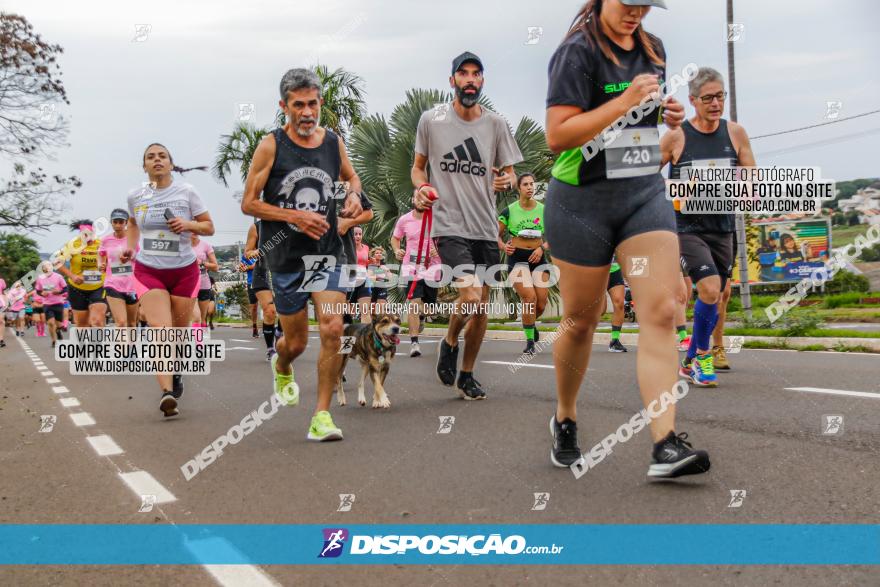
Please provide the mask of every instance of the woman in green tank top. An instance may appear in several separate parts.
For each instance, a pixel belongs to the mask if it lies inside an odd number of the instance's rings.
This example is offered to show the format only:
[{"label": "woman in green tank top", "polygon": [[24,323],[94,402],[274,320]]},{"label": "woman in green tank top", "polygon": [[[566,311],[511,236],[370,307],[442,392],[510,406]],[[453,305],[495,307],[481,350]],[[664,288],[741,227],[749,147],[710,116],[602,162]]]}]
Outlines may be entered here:
[{"label": "woman in green tank top", "polygon": [[[549,246],[544,240],[543,204],[534,199],[535,189],[535,179],[533,174],[525,173],[519,176],[517,185],[519,200],[506,208],[499,216],[499,248],[506,253],[508,266],[508,277],[519,297],[522,304],[522,322],[527,343],[524,353],[535,353],[535,342],[538,338],[535,322],[543,313],[547,303],[548,295],[547,274],[550,265],[544,258],[545,251],[549,250]],[[510,240],[504,241],[505,231],[510,234]]]}]

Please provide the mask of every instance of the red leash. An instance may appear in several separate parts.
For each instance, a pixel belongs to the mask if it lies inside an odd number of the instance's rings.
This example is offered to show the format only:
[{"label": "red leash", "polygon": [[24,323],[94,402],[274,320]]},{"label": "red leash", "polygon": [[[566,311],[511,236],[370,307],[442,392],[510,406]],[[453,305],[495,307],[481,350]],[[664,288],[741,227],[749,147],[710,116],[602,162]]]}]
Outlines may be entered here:
[{"label": "red leash", "polygon": [[[430,249],[423,255],[423,247],[425,243],[425,236],[427,231],[428,240],[430,241],[430,237],[432,225],[432,208],[428,208],[423,211],[416,263],[415,262],[413,279],[407,297],[408,300],[412,299],[416,285],[418,281],[418,271],[420,264],[424,261],[424,266],[426,270],[429,266],[430,254]],[[429,184],[422,184],[419,188],[427,186],[434,187]],[[431,198],[432,201],[436,198]]]}]

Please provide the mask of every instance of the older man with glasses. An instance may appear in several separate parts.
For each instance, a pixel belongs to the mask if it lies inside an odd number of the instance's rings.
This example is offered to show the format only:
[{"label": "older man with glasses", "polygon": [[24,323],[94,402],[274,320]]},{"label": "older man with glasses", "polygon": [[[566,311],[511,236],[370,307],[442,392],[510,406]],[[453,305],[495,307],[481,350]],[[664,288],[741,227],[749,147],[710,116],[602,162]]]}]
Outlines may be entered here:
[{"label": "older man with glasses", "polygon": [[[680,374],[700,386],[717,386],[716,367],[730,369],[723,348],[723,327],[735,254],[735,218],[733,214],[683,214],[676,210],[676,218],[682,266],[689,279],[696,283],[698,298],[694,310],[694,328],[687,354],[680,367]],[[713,68],[703,67],[689,84],[689,100],[696,114],[676,129],[669,131],[661,140],[662,163],[671,163],[669,179],[682,179],[682,169],[693,167],[721,166],[755,166],[755,161],[747,133],[741,125],[722,119],[726,95],[723,76]],[[709,347],[717,322],[721,325],[716,334],[714,347]]]}]

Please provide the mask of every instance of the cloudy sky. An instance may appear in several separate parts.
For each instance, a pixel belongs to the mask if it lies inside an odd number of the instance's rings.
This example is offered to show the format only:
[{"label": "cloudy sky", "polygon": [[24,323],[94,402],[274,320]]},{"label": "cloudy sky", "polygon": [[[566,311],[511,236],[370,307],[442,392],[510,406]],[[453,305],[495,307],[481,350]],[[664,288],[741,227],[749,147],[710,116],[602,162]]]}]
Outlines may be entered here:
[{"label": "cloudy sky", "polygon": [[[286,69],[319,61],[333,68],[341,66],[360,75],[366,82],[369,112],[389,114],[408,88],[447,88],[451,58],[466,49],[477,53],[486,64],[486,94],[513,125],[524,115],[543,122],[547,62],[582,2],[573,0],[491,2],[475,0],[428,3],[394,0],[323,0],[317,3],[215,0],[157,0],[142,3],[45,0],[4,0],[3,11],[25,15],[46,41],[64,46],[61,63],[71,105],[59,110],[70,122],[70,147],[59,151],[49,170],[81,176],[85,184],[70,203],[69,217],[109,215],[110,209],[124,205],[126,192],[145,178],[139,161],[146,145],[156,140],[168,146],[179,166],[211,165],[220,135],[231,131],[240,104],[255,103],[257,123],[268,126],[276,109],[278,81]],[[823,123],[829,100],[842,102],[839,118],[880,109],[880,83],[876,74],[880,4],[873,0],[820,1],[816,0],[735,0],[735,21],[745,26],[736,47],[738,118],[752,136]],[[825,177],[839,180],[880,176],[880,114],[807,131],[754,141],[759,164],[821,167]],[[667,0],[670,10],[652,9],[645,27],[665,41],[670,75],[691,61],[727,72],[725,0]],[[231,244],[244,238],[248,223],[231,196],[241,185],[223,187],[206,174],[194,172],[187,176],[207,201],[217,229],[213,244]],[[43,251],[54,250],[70,236],[61,227],[36,236]],[[526,44],[529,27],[542,27],[544,33],[537,44]],[[148,25],[148,34],[138,33],[135,25]]]}]

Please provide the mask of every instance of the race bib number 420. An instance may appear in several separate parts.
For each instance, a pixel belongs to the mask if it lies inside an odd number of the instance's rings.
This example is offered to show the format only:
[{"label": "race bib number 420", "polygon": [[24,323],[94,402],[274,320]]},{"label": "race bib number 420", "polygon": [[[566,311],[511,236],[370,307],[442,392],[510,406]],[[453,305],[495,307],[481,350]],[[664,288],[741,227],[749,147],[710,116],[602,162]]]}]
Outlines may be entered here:
[{"label": "race bib number 420", "polygon": [[620,135],[611,142],[606,144],[605,156],[606,162],[606,175],[609,179],[634,177],[650,175],[659,172],[661,160],[659,142],[659,130],[655,128],[636,128],[622,130]]}]

